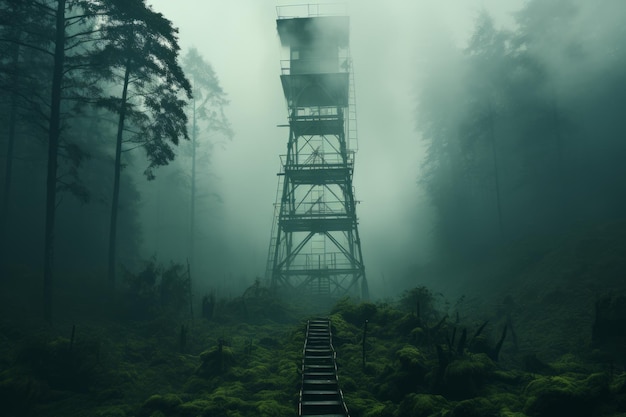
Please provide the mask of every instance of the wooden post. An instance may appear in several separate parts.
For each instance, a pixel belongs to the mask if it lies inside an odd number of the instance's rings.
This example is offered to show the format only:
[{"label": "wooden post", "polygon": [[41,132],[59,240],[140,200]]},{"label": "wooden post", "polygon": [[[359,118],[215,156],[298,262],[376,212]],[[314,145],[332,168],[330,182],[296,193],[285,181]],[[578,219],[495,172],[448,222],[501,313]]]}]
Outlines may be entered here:
[{"label": "wooden post", "polygon": [[190,271],[190,264],[188,258],[187,259],[187,265],[188,285],[188,289],[189,295],[188,293],[189,299],[190,309],[190,313],[192,321],[193,321],[194,315],[193,307],[192,286],[192,281]]},{"label": "wooden post", "polygon": [[364,325],[363,331],[362,348],[362,362],[363,370],[365,370],[366,364],[366,338],[367,332],[368,320],[365,320]]},{"label": "wooden post", "polygon": [[70,342],[70,344],[69,348],[70,352],[73,351],[75,336],[75,330],[76,328],[75,323],[72,327]]}]

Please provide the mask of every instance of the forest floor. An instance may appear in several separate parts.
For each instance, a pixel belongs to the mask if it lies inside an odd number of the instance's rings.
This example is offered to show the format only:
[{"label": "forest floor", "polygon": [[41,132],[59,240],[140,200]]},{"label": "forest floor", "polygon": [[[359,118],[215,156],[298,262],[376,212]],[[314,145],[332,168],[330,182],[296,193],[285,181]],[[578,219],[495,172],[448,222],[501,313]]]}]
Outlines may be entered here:
[{"label": "forest floor", "polygon": [[[352,417],[595,416],[626,416],[626,225],[612,223],[584,230],[547,244],[527,244],[508,248],[460,277],[458,270],[441,277],[439,284],[451,292],[438,296],[439,289],[418,287],[389,302],[360,303],[346,298],[318,312],[273,299],[264,291],[253,291],[242,297],[217,302],[212,320],[192,319],[154,309],[139,319],[130,320],[126,298],[108,304],[101,301],[97,291],[76,302],[77,289],[69,286],[59,289],[55,299],[60,300],[54,327],[40,323],[31,309],[35,277],[21,270],[19,283],[3,289],[0,299],[0,414],[4,416],[99,416],[103,417],[292,416],[296,414],[300,380],[299,371],[307,317],[319,314],[331,316],[341,386]],[[367,338],[363,346],[363,323],[368,320]]]}]

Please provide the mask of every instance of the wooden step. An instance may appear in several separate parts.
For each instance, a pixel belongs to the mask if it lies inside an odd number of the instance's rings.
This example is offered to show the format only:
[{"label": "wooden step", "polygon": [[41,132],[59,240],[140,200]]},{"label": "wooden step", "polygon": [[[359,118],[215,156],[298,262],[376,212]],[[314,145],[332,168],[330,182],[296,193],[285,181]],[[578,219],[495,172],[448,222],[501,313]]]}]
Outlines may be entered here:
[{"label": "wooden step", "polygon": [[302,398],[301,396],[302,401],[331,401],[329,400],[341,401],[341,394],[337,391],[327,390],[321,391],[307,390],[302,392]]},{"label": "wooden step", "polygon": [[327,342],[326,343],[330,344],[331,340],[331,335],[328,333],[313,333],[307,335],[307,341],[316,340],[324,340]]},{"label": "wooden step", "polygon": [[315,372],[305,371],[303,378],[308,379],[313,379],[317,380],[322,379],[326,379],[330,380],[335,379],[336,381],[336,374],[333,372]]},{"label": "wooden step", "polygon": [[330,347],[324,348],[318,348],[309,347],[305,348],[305,356],[334,356],[334,352]]},{"label": "wooden step", "polygon": [[304,378],[303,381],[304,390],[336,390],[338,385],[337,378],[327,379],[312,379]]},{"label": "wooden step", "polygon": [[303,360],[302,369],[308,372],[329,372],[335,374],[337,369],[334,361],[330,361],[325,363],[323,362],[318,362]]},{"label": "wooden step", "polygon": [[314,414],[320,415],[337,414],[343,412],[343,403],[339,400],[323,400],[321,401],[302,401],[301,404],[302,415],[309,415]]},{"label": "wooden step", "polygon": [[347,417],[347,415],[344,410],[343,412],[339,413],[329,414],[303,414],[301,415],[305,415],[308,417]]},{"label": "wooden step", "polygon": [[330,320],[322,318],[309,320],[307,325],[302,362],[302,385],[300,393],[299,415],[305,417],[349,417],[338,385],[336,359],[336,353],[332,345],[332,336]]}]

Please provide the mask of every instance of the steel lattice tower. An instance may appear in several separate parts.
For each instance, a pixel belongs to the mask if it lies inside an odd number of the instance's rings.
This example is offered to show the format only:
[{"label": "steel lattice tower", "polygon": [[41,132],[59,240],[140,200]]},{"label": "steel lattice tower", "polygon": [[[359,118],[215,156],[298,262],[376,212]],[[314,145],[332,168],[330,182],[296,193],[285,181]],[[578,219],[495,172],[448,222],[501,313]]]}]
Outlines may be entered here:
[{"label": "steel lattice tower", "polygon": [[289,50],[289,59],[282,62],[281,81],[288,108],[289,135],[286,155],[281,155],[281,167],[274,223],[269,251],[267,271],[273,290],[295,289],[299,293],[332,297],[353,294],[368,298],[352,181],[355,150],[348,145],[356,145],[356,117],[353,82],[349,49],[349,18],[345,16],[317,16],[281,18],[279,13],[277,28],[282,46]]}]

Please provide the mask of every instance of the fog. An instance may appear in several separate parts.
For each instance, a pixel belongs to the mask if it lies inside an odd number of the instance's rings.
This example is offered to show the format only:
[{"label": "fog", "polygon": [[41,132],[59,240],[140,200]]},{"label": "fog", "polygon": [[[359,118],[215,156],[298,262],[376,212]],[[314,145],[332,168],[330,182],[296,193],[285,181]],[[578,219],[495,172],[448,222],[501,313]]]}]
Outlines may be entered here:
[{"label": "fog", "polygon": [[[494,15],[499,25],[512,25],[512,13],[522,1],[393,1],[387,2],[355,1],[346,5],[351,21],[351,52],[355,76],[358,131],[358,150],[355,166],[354,183],[364,260],[371,288],[377,296],[389,295],[382,285],[385,278],[403,272],[412,264],[427,261],[432,253],[433,210],[418,185],[419,171],[424,150],[415,128],[415,97],[421,64],[437,53],[434,46],[443,39],[461,47],[466,43],[478,13],[484,7]],[[231,102],[226,111],[235,132],[233,140],[216,149],[212,169],[218,178],[215,184],[222,201],[217,217],[206,217],[203,221],[216,223],[213,233],[219,235],[222,246],[206,252],[206,259],[212,259],[212,268],[219,275],[245,276],[249,280],[264,274],[273,215],[280,155],[286,152],[288,130],[276,126],[286,123],[287,110],[279,78],[281,50],[276,30],[277,6],[290,4],[286,2],[259,1],[207,2],[187,0],[177,2],[152,0],[151,5],[179,27],[181,48],[196,47],[213,66]],[[155,251],[149,239],[144,242],[146,253]]]},{"label": "fog", "polygon": [[[364,264],[372,298],[387,298],[415,285],[441,285],[442,267],[473,270],[468,263],[497,258],[512,244],[536,248],[577,229],[622,219],[626,211],[623,128],[625,52],[622,43],[626,3],[616,0],[590,3],[582,0],[524,1],[470,0],[369,2],[353,0],[344,5],[350,20],[350,44],[356,96],[358,143],[353,179]],[[195,222],[190,221],[191,143],[185,140],[173,148],[177,158],[154,170],[155,181],[147,181],[145,147],[127,144],[122,159],[117,264],[107,266],[116,128],[115,114],[88,106],[76,112],[69,99],[64,110],[62,143],[74,145],[75,155],[60,151],[58,218],[55,227],[55,266],[60,277],[87,285],[104,282],[107,269],[138,271],[151,258],[164,265],[190,263],[197,297],[214,288],[225,297],[237,295],[257,278],[265,278],[281,155],[287,153],[287,106],[280,81],[281,60],[286,58],[276,31],[277,7],[289,3],[257,0],[224,2],[152,0],[148,4],[179,28],[180,62],[193,47],[210,64],[229,103],[223,107],[232,132],[201,130],[198,140]],[[47,131],[39,109],[49,106],[47,95],[51,71],[49,57],[39,51],[21,56],[13,43],[3,42],[4,68],[11,69],[10,52],[18,52],[16,62],[42,85],[23,84],[16,93],[12,71],[1,72],[2,87],[12,99],[1,101],[0,120],[17,131],[12,170],[4,170],[3,221],[7,223],[3,254],[15,276],[37,276],[42,267],[45,222]],[[119,79],[101,82],[103,89],[117,95],[122,91]],[[449,282],[468,280],[465,273],[445,271]],[[4,150],[10,142],[8,128],[0,137]],[[511,258],[523,255],[511,249]],[[12,174],[12,188],[5,185]]]},{"label": "fog", "polygon": [[[278,21],[276,17],[303,16],[283,0],[0,0],[0,350],[2,411],[7,415],[204,415],[331,415],[440,415],[601,416],[625,412],[626,272],[626,0],[346,0],[350,26],[350,60],[346,60],[346,17]],[[353,142],[355,101],[358,145]]]}]

